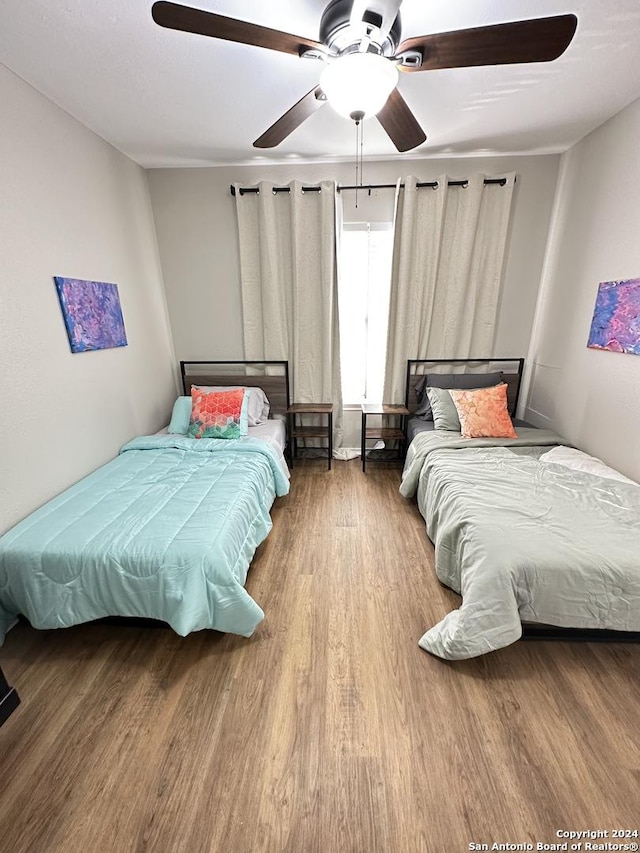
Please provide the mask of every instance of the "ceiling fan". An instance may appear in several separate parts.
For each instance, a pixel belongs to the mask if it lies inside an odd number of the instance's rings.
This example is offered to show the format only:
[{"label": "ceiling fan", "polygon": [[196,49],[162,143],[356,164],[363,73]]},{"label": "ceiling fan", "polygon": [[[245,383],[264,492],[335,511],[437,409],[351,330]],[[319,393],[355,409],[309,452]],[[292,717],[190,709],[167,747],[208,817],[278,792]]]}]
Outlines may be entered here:
[{"label": "ceiling fan", "polygon": [[412,73],[437,69],[550,61],[559,57],[571,43],[578,19],[572,14],[525,20],[401,39],[400,0],[331,0],[321,16],[318,41],[199,9],[160,0],[152,5],[152,19],[162,27],[265,48],[322,61],[324,66],[319,83],[287,111],[252,144],[258,148],[276,147],[307,118],[328,100],[338,112],[357,121],[375,115],[399,152],[409,151],[426,141],[425,134],[397,87],[398,71]]}]

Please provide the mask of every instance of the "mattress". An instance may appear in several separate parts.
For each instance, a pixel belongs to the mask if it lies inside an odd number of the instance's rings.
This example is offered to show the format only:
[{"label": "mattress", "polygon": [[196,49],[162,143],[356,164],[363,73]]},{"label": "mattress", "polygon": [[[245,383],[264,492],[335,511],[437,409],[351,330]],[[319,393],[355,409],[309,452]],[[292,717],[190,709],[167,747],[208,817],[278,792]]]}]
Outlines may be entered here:
[{"label": "mattress", "polygon": [[419,417],[415,417],[408,418],[407,425],[407,439],[410,444],[417,435],[422,432],[430,432],[435,430],[434,421],[426,421]]},{"label": "mattress", "polygon": [[285,421],[278,418],[273,418],[259,425],[248,427],[248,436],[266,441],[281,452],[284,452],[286,444],[286,426]]},{"label": "mattress", "polygon": [[286,475],[290,477],[289,470],[284,455],[287,440],[286,429],[286,423],[283,419],[276,417],[268,420],[260,425],[248,427],[248,436],[266,442],[273,449],[277,456],[281,466]]}]

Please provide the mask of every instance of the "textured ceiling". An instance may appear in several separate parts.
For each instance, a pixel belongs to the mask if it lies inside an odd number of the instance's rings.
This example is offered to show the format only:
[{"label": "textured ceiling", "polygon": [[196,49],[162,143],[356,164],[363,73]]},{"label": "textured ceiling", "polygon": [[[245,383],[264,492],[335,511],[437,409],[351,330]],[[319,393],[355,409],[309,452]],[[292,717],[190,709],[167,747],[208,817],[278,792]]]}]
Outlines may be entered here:
[{"label": "textured ceiling", "polygon": [[[0,7],[0,61],[73,116],[145,167],[335,160],[353,156],[355,135],[351,122],[336,115],[326,104],[275,149],[258,151],[251,142],[318,82],[322,64],[274,51],[163,29],[153,23],[148,0],[2,0]],[[445,70],[401,75],[399,89],[428,135],[426,143],[403,157],[541,153],[563,151],[640,95],[640,0],[455,0],[405,0],[401,8],[403,37],[572,12],[578,16],[578,31],[565,54],[552,63]],[[198,0],[199,8],[316,39],[323,0]],[[375,118],[365,123],[365,158],[399,157]]]}]

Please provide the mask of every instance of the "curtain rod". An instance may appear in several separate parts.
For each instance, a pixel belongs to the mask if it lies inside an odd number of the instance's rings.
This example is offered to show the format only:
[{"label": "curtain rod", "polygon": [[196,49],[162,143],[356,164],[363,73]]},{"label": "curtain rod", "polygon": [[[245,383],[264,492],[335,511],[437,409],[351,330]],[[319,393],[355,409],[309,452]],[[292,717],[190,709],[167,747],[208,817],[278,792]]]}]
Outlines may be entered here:
[{"label": "curtain rod", "polygon": [[[395,189],[397,185],[393,184],[340,185],[336,187],[338,193],[344,190],[367,190],[370,195],[372,189],[388,188]],[[496,184],[503,187],[507,182],[507,178],[485,178],[484,183],[486,185]],[[438,188],[438,181],[430,181],[416,183],[417,188],[429,187],[433,189]],[[259,187],[238,187],[239,194],[251,193],[255,194],[259,193]],[[466,179],[448,181],[448,186],[468,186],[468,180]],[[321,188],[318,186],[302,186],[302,192],[320,192]],[[290,187],[286,186],[284,187],[274,187],[271,191],[275,193],[286,192],[290,192]],[[230,190],[232,196],[236,196],[236,187],[232,183]],[[404,188],[404,182],[399,185]]]}]

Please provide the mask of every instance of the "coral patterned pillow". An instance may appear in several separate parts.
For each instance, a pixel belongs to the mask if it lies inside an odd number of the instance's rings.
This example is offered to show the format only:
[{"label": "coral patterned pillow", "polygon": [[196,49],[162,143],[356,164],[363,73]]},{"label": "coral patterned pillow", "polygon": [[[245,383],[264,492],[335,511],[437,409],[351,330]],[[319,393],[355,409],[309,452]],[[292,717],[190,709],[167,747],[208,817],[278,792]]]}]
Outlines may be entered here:
[{"label": "coral patterned pillow", "polygon": [[462,390],[450,389],[449,392],[457,410],[461,425],[461,433],[463,438],[495,437],[510,438],[518,438],[507,409],[507,387],[506,382],[492,387],[473,390]]},{"label": "coral patterned pillow", "polygon": [[191,394],[192,404],[188,435],[197,438],[237,439],[247,434],[248,422],[247,410],[248,396],[243,388],[228,391],[212,392],[206,392],[192,386]]}]

